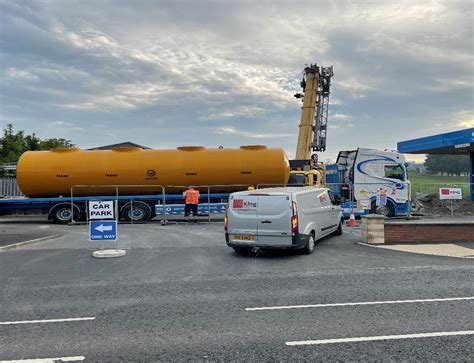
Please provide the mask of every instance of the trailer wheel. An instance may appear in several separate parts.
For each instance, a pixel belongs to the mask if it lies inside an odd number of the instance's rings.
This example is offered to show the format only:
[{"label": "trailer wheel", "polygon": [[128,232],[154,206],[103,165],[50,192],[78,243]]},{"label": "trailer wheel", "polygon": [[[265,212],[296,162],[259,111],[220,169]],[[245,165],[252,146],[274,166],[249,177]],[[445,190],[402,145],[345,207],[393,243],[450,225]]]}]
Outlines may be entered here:
[{"label": "trailer wheel", "polygon": [[81,216],[80,208],[76,205],[73,205],[73,211],[71,214],[71,204],[64,203],[53,207],[49,214],[50,217],[55,223],[64,224],[68,223],[72,221],[72,215],[74,220],[75,221],[79,221]]},{"label": "trailer wheel", "polygon": [[137,202],[130,202],[124,205],[121,209],[121,214],[124,220],[128,221],[139,222],[145,222],[151,219],[152,215],[152,211],[149,205],[143,202]]}]

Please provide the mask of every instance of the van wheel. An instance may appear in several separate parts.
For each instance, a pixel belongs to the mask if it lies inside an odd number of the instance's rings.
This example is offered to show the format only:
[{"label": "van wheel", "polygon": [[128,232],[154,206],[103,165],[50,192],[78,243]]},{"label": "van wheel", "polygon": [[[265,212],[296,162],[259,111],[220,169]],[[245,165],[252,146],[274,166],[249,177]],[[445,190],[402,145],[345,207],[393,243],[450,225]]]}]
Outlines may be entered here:
[{"label": "van wheel", "polygon": [[343,221],[341,220],[337,229],[334,233],[336,235],[342,235],[343,231]]},{"label": "van wheel", "polygon": [[309,237],[308,241],[306,245],[303,249],[303,253],[308,255],[313,253],[315,248],[315,238],[312,232]]}]

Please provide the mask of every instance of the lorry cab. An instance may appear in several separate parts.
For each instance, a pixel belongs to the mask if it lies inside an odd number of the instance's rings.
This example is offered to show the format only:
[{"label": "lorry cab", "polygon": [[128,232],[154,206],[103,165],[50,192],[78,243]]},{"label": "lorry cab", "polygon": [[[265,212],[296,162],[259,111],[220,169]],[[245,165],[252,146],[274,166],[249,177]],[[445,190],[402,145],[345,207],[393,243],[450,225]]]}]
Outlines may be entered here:
[{"label": "lorry cab", "polygon": [[353,151],[340,151],[335,165],[327,167],[326,182],[340,199],[348,198],[343,189],[344,186],[353,186],[353,201],[370,199],[371,213],[383,214],[387,217],[406,216],[410,214],[411,194],[411,185],[407,173],[405,156],[395,151],[360,148]]},{"label": "lorry cab", "polygon": [[284,188],[270,188],[232,193],[229,197],[229,202],[225,224],[226,244],[238,251],[257,249],[301,249],[308,254],[313,253],[315,241],[333,233],[341,234],[343,220],[341,208],[335,204],[331,191],[326,188],[316,187],[288,187]]},{"label": "lorry cab", "polygon": [[289,175],[288,186],[317,186],[321,185],[322,175],[321,171],[315,170],[292,170]]}]

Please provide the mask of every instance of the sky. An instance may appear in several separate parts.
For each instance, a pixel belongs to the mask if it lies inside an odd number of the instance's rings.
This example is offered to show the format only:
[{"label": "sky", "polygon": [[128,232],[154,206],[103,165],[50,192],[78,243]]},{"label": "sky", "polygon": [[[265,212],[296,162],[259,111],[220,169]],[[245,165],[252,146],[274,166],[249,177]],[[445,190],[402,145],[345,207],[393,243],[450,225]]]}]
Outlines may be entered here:
[{"label": "sky", "polygon": [[[350,150],[359,147],[396,149],[396,142],[474,126],[474,71],[473,2],[446,1],[176,1],[74,0],[42,1],[0,0],[0,118],[3,127],[10,122],[16,129],[35,134],[41,138],[66,138],[83,148],[128,141],[156,148],[172,148],[185,145],[237,147],[241,145],[260,144],[283,148],[291,159],[295,154],[301,103],[292,95],[299,91],[303,68],[310,63],[334,67],[329,110],[327,150],[319,159],[335,159],[339,150]],[[411,160],[420,160],[421,156],[407,156]]]}]

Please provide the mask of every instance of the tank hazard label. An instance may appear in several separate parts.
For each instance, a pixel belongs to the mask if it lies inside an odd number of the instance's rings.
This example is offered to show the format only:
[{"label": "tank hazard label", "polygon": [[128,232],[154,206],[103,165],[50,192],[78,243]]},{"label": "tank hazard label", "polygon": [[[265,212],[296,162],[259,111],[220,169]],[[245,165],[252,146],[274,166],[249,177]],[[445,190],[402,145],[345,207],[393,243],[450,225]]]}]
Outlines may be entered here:
[{"label": "tank hazard label", "polygon": [[89,218],[90,220],[97,219],[114,219],[114,201],[89,201]]}]

